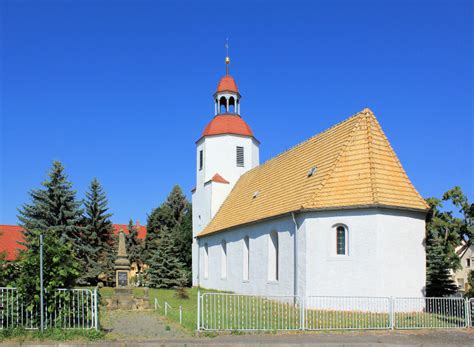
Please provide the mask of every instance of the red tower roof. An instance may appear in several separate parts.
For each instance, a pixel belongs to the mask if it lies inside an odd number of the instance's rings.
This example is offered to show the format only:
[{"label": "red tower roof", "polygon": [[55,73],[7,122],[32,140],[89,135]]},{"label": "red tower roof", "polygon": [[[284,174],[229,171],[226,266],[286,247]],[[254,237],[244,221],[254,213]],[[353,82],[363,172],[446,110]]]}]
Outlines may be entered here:
[{"label": "red tower roof", "polygon": [[211,122],[207,125],[202,134],[202,136],[216,135],[223,134],[234,134],[248,136],[252,136],[253,138],[253,133],[250,127],[241,117],[237,115],[225,114],[220,114],[215,116]]},{"label": "red tower roof", "polygon": [[238,88],[236,83],[232,76],[228,75],[224,75],[219,82],[216,93],[221,92],[227,91],[231,92],[238,93]]}]

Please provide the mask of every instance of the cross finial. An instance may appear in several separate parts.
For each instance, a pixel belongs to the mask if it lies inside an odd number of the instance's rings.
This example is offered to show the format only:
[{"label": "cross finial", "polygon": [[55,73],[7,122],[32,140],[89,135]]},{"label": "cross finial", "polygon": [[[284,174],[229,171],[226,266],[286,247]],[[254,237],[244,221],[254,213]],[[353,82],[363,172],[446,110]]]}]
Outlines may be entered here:
[{"label": "cross finial", "polygon": [[229,73],[229,63],[230,65],[229,51],[228,53],[229,47],[228,38],[226,38],[225,49],[226,47],[226,56],[225,60],[226,66],[226,75],[230,74]]}]

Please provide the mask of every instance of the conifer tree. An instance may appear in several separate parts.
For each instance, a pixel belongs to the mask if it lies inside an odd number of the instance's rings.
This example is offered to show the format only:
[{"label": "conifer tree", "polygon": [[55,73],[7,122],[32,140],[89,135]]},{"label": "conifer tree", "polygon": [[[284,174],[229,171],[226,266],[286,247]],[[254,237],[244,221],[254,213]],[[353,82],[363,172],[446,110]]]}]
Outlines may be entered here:
[{"label": "conifer tree", "polygon": [[148,286],[155,288],[176,288],[182,286],[183,276],[183,264],[179,262],[178,256],[176,258],[177,249],[174,242],[174,237],[172,233],[163,234],[158,242],[156,250],[151,256],[151,264],[154,264],[148,268],[146,274]]},{"label": "conifer tree", "polygon": [[162,236],[171,237],[173,242],[173,247],[172,254],[182,266],[181,270],[183,276],[187,278],[190,283],[192,257],[191,253],[192,241],[192,220],[191,205],[187,200],[179,186],[175,185],[164,203],[159,207],[153,210],[147,221],[147,225],[146,248],[145,252],[148,266],[152,268],[155,266],[156,255]]},{"label": "conifer tree", "polygon": [[449,263],[449,259],[446,257],[443,238],[435,233],[427,240],[426,250],[427,256],[427,276],[426,295],[430,297],[439,297],[448,296],[454,294],[458,289],[453,280],[450,272]]},{"label": "conifer tree", "polygon": [[99,276],[106,280],[112,278],[114,270],[112,262],[114,246],[113,230],[113,226],[110,218],[112,214],[107,212],[109,209],[106,195],[99,181],[95,177],[91,183],[89,189],[86,193],[84,222],[83,220],[84,228],[81,239],[82,243],[79,255],[84,265],[84,270],[77,282],[86,285],[96,285],[99,280]]},{"label": "conifer tree", "polygon": [[127,252],[130,262],[136,264],[138,273],[142,272],[143,259],[142,261],[143,253],[143,241],[139,239],[138,235],[138,231],[131,218],[128,225],[128,233],[126,236]]},{"label": "conifer tree", "polygon": [[44,279],[45,289],[51,290],[62,287],[72,287],[79,275],[79,269],[80,265],[76,257],[80,243],[82,211],[79,203],[76,199],[76,193],[64,172],[61,162],[55,161],[49,174],[49,178],[42,183],[43,188],[30,191],[31,203],[23,205],[19,212],[18,218],[24,231],[25,240],[23,244],[27,249],[20,253],[20,261],[21,271],[15,283],[28,298],[37,298],[39,286],[39,235],[44,234]]}]

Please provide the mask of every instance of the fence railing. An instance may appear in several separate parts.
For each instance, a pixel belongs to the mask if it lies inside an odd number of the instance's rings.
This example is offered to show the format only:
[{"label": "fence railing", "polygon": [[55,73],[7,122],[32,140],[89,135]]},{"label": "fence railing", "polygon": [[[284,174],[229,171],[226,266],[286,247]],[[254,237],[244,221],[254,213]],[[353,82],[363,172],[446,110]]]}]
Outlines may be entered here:
[{"label": "fence railing", "polygon": [[[43,327],[46,329],[50,328],[73,329],[98,329],[98,294],[97,289],[93,290],[87,289],[57,289],[51,292],[45,292],[44,295]],[[39,329],[41,320],[41,310],[38,302],[25,300],[16,288],[4,288],[0,287],[0,329],[6,329],[20,327],[27,329]]]},{"label": "fence railing", "polygon": [[314,296],[303,298],[296,296],[268,296],[215,293],[198,294],[198,302],[197,325],[198,330],[337,330],[408,329],[422,329],[463,328],[471,326],[474,319],[474,299],[452,298],[405,298]]},{"label": "fence railing", "polygon": [[387,329],[391,328],[391,305],[390,298],[378,297],[344,297],[313,296],[305,298],[305,323],[304,328],[307,330],[332,330],[355,329]]},{"label": "fence railing", "polygon": [[431,297],[427,298],[393,298],[394,312],[394,320],[395,328],[400,329],[454,328],[464,328],[469,325],[468,304],[467,300],[462,298],[438,298]]},{"label": "fence railing", "polygon": [[257,296],[217,293],[205,293],[199,297],[198,311],[198,319],[201,329],[208,330],[243,330],[247,331],[254,330],[297,330],[301,328],[302,316],[301,303],[299,297],[295,296]]}]

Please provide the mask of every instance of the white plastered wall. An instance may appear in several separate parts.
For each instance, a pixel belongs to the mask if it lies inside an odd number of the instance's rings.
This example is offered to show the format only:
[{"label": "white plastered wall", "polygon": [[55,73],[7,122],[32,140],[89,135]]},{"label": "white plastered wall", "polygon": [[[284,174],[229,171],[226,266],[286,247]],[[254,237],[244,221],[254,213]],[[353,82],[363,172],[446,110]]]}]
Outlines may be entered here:
[{"label": "white plastered wall", "polygon": [[[425,217],[423,213],[397,210],[379,209],[361,209],[359,210],[344,210],[307,213],[305,220],[306,254],[306,295],[311,296],[392,296],[423,297],[426,277],[424,237],[425,233]],[[338,256],[335,251],[336,227],[340,223],[348,228],[348,255]]]},{"label": "white plastered wall", "polygon": [[[280,218],[261,223],[245,226],[199,238],[201,264],[204,264],[204,246],[208,244],[209,260],[209,277],[204,279],[204,269],[201,265],[200,274],[200,285],[205,288],[209,288],[247,294],[282,295],[293,295],[294,291],[294,225],[290,215]],[[274,231],[278,232],[279,254],[279,272],[277,281],[269,281],[268,276],[268,243],[270,239],[270,233]],[[243,272],[244,256],[244,237],[249,236],[249,281],[244,280]],[[221,267],[221,240],[226,240],[227,250],[227,277],[222,280],[220,271]]]}]

